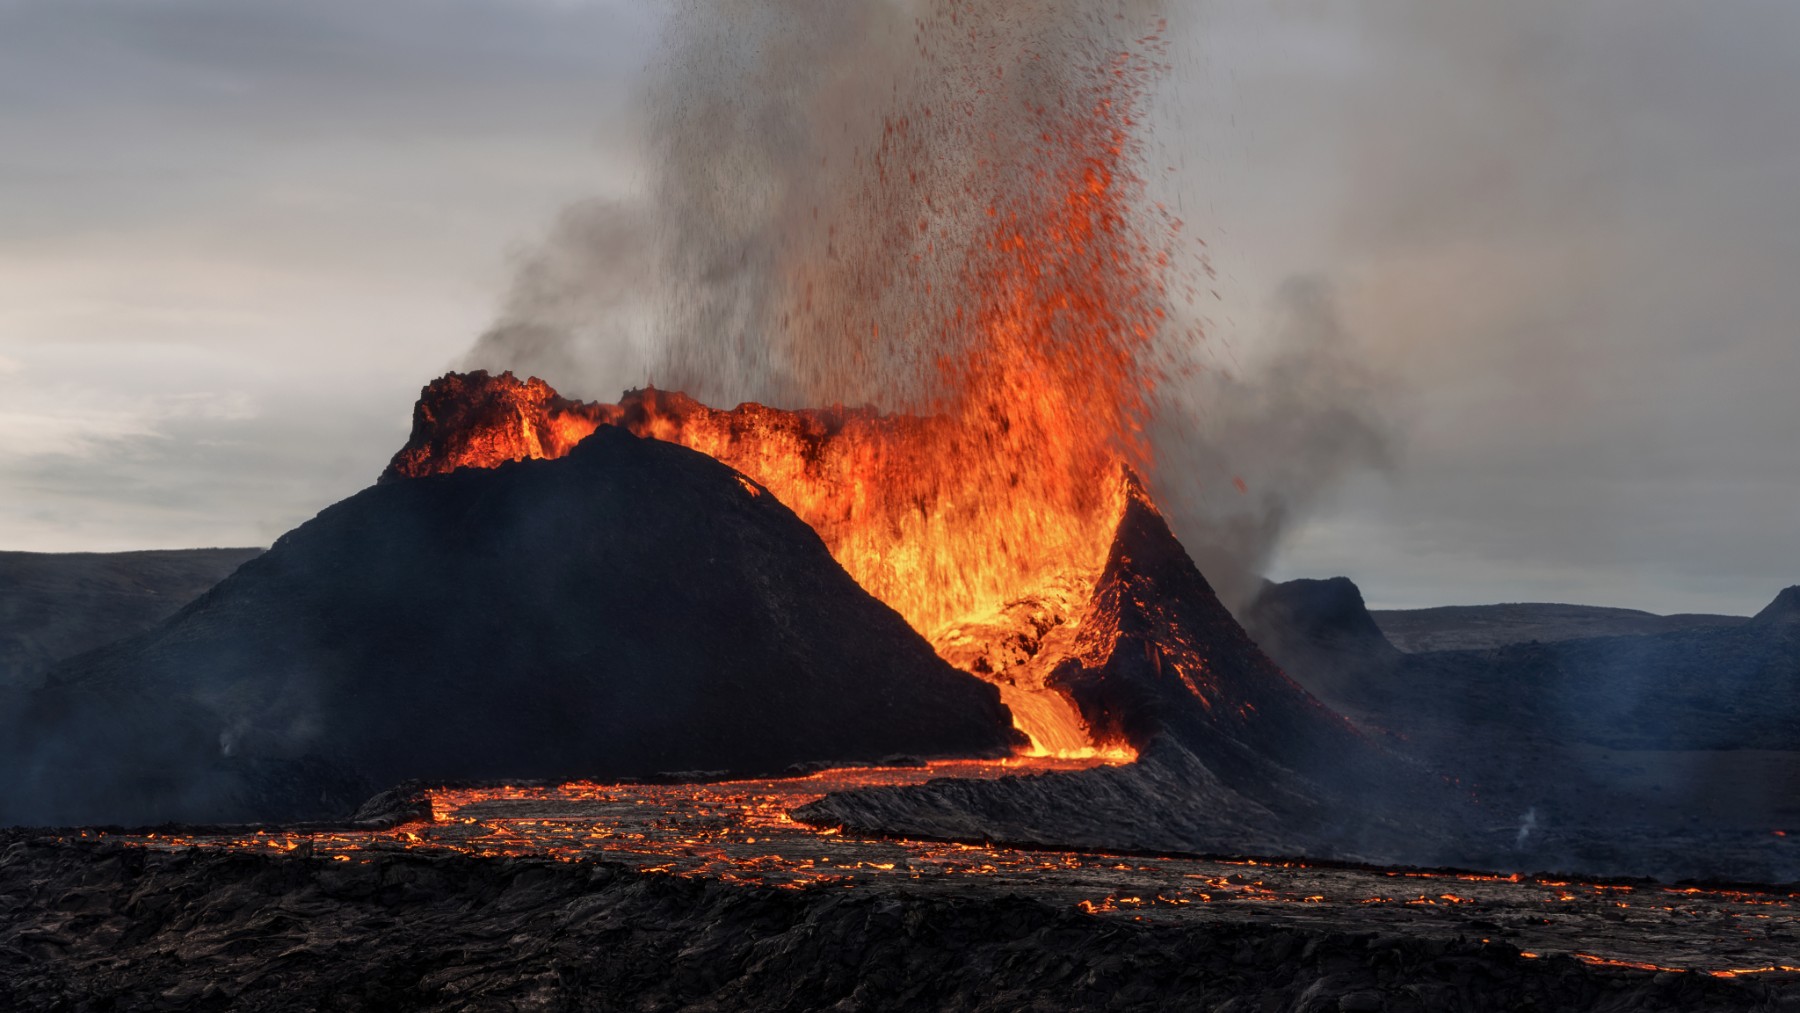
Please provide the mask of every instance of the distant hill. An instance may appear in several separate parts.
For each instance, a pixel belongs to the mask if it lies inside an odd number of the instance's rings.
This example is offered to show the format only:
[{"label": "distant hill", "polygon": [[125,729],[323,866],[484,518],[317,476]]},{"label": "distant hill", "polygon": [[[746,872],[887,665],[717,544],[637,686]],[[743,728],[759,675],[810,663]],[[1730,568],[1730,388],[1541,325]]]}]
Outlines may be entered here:
[{"label": "distant hill", "polygon": [[[1344,578],[1270,585],[1246,612],[1248,630],[1291,676],[1363,723],[1421,738],[1462,735],[1467,726],[1501,727],[1614,749],[1754,749],[1800,751],[1800,588],[1786,589],[1756,616],[1636,634],[1545,638],[1450,650],[1399,652],[1372,625],[1355,585]],[[1727,617],[1658,617],[1629,611],[1534,605],[1421,610],[1425,612],[1527,616],[1530,609],[1545,617],[1567,608],[1573,631],[1582,613],[1637,615],[1649,620]]]},{"label": "distant hill", "polygon": [[1516,603],[1472,606],[1453,606],[1406,610],[1375,610],[1369,614],[1393,646],[1410,653],[1451,650],[1481,649],[1534,642],[1546,643],[1602,636],[1647,635],[1733,626],[1746,622],[1745,617],[1707,614],[1660,615],[1630,609],[1547,603]]},{"label": "distant hill", "polygon": [[[1338,578],[1269,585],[1246,612],[1246,627],[1288,675],[1396,749],[1467,785],[1493,810],[1517,814],[1519,841],[1547,867],[1721,875],[1772,881],[1795,878],[1800,869],[1773,830],[1800,830],[1800,587],[1786,589],[1755,617],[1648,633],[1547,639],[1559,629],[1553,622],[1535,639],[1469,649],[1401,652],[1377,631],[1353,582]],[[1568,615],[1567,633],[1588,617],[1602,623],[1609,613],[1633,623],[1692,619],[1570,606],[1495,606],[1420,612],[1493,618]],[[1690,836],[1701,831],[1740,835],[1700,848]]]},{"label": "distant hill", "polygon": [[0,688],[34,686],[52,665],[73,656],[142,631],[164,620],[264,550],[256,548],[208,548],[110,553],[68,553],[0,552]]}]

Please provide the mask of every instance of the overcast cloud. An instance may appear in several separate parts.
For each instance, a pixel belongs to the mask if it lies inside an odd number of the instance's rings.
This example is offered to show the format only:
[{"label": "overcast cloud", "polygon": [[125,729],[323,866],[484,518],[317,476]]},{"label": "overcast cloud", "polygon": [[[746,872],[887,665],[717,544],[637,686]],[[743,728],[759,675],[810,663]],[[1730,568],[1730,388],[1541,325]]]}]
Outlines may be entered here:
[{"label": "overcast cloud", "polygon": [[[1178,21],[1156,146],[1175,171],[1159,183],[1221,268],[1209,353],[1223,375],[1291,377],[1294,291],[1332,326],[1305,329],[1375,393],[1394,444],[1303,503],[1269,561],[1276,576],[1350,574],[1377,605],[1558,599],[1676,610],[1752,611],[1800,574],[1800,189],[1800,8],[1784,0],[1365,0],[1207,0]],[[625,196],[640,185],[641,145],[632,99],[657,40],[656,4],[567,0],[312,0],[0,0],[0,547],[47,550],[262,543],[371,480],[402,440],[416,389],[459,358],[504,308],[515,267],[571,206]],[[1238,459],[1186,461],[1200,483],[1247,477],[1246,511],[1280,448],[1246,442]],[[617,386],[640,382],[621,356]]]}]

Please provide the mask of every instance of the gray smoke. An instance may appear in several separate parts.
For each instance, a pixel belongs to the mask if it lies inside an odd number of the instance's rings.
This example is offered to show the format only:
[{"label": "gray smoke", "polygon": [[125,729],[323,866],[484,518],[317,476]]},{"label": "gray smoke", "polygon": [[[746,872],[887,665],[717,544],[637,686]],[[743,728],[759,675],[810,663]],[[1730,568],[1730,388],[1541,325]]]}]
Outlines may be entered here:
[{"label": "gray smoke", "polygon": [[1152,484],[1158,502],[1185,546],[1230,609],[1237,611],[1258,592],[1265,569],[1287,533],[1319,507],[1351,476],[1366,469],[1389,474],[1395,469],[1402,430],[1398,390],[1367,366],[1363,346],[1342,327],[1330,286],[1318,278],[1294,278],[1281,287],[1272,331],[1256,344],[1257,357],[1231,369],[1219,364],[1168,392],[1153,435],[1158,463]]},{"label": "gray smoke", "polygon": [[[465,358],[465,366],[536,373],[571,394],[602,398],[649,379],[725,406],[747,398],[776,404],[871,403],[902,409],[928,400],[918,387],[923,343],[945,335],[964,261],[957,244],[921,234],[918,224],[979,222],[994,196],[966,183],[1027,187],[1029,174],[981,168],[1013,163],[1036,138],[1025,106],[1069,98],[1072,78],[1159,24],[1157,0],[886,0],[852,5],[828,0],[689,1],[674,9],[641,99],[648,166],[645,189],[631,205],[573,212],[542,250],[527,259],[500,320]],[[891,142],[903,116],[906,141]],[[624,328],[604,324],[609,317],[634,322]]]},{"label": "gray smoke", "polygon": [[[1800,291],[1778,279],[1794,274],[1800,205],[1784,198],[1800,177],[1800,64],[1791,58],[1800,5],[1746,0],[1697,5],[1676,0],[1518,0],[1388,0],[1378,3],[1292,0],[1283,23],[1249,44],[1215,122],[1233,116],[1247,151],[1216,188],[1221,264],[1258,278],[1227,293],[1226,312],[1243,319],[1247,301],[1297,267],[1331,277],[1346,328],[1369,345],[1369,363],[1414,393],[1404,472],[1391,490],[1363,490],[1307,536],[1307,550],[1353,570],[1372,601],[1394,606],[1484,601],[1594,601],[1658,611],[1750,612],[1800,569],[1800,541],[1790,537],[1799,454],[1792,439],[1800,404],[1785,392],[1800,365]],[[1231,61],[1223,41],[1206,55]]]},{"label": "gray smoke", "polygon": [[1523,849],[1530,835],[1537,825],[1537,808],[1532,807],[1522,816],[1515,840],[1515,849]]},{"label": "gray smoke", "polygon": [[783,292],[782,265],[811,223],[827,179],[848,169],[849,155],[891,96],[902,8],[894,3],[845,4],[822,0],[728,4],[696,0],[675,5],[640,97],[649,179],[629,202],[571,208],[543,246],[524,260],[500,318],[469,354],[464,365],[537,374],[567,393],[603,398],[648,380],[721,404],[741,399],[779,400],[791,385],[773,356],[770,323]]},{"label": "gray smoke", "polygon": [[470,368],[512,369],[576,388],[598,381],[636,377],[644,372],[651,324],[650,308],[642,299],[655,279],[655,265],[650,255],[655,236],[654,222],[644,206],[619,202],[585,202],[565,209],[545,241],[520,260],[509,295],[496,321],[465,357]]}]

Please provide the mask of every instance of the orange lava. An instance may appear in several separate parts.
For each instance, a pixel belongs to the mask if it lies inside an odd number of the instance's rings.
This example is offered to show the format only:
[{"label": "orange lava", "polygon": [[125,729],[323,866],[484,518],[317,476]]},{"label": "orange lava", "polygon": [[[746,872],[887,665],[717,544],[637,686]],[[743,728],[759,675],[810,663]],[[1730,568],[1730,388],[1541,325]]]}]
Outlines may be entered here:
[{"label": "orange lava", "polygon": [[[883,386],[884,408],[783,410],[752,403],[718,411],[683,395],[651,389],[629,393],[618,405],[570,401],[539,380],[451,374],[427,389],[416,412],[413,441],[393,459],[389,476],[408,477],[562,455],[602,423],[699,450],[739,470],[810,523],[848,572],[960,666],[996,684],[1037,754],[1130,761],[1131,746],[1095,740],[1071,702],[1043,685],[1055,656],[1034,648],[1068,643],[1081,609],[1054,607],[1012,629],[1021,603],[1033,608],[1069,588],[1079,607],[1101,569],[1123,504],[1125,470],[1149,465],[1143,432],[1159,377],[1177,222],[1146,202],[1136,133],[1142,96],[1157,67],[1161,42],[1154,35],[1089,55],[1087,66],[1042,68],[1058,93],[1022,99],[1006,120],[1019,141],[988,158],[948,161],[944,151],[992,151],[991,108],[896,108],[858,159],[867,201],[895,229],[856,242],[889,241],[888,276],[866,300],[843,297],[871,286],[825,254],[790,279],[796,292],[836,292],[828,304],[797,296],[787,333],[771,338],[823,400]],[[920,22],[920,46],[945,48],[942,66],[969,73],[977,90],[984,39],[967,36],[952,16],[941,23]]]},{"label": "orange lava", "polygon": [[[317,861],[363,862],[384,851],[418,849],[481,856],[622,862],[646,872],[790,889],[838,889],[904,880],[928,891],[980,876],[1002,892],[1021,891],[1092,915],[1150,920],[1250,916],[1339,929],[1348,920],[1365,927],[1462,935],[1471,919],[1516,924],[1506,934],[1526,960],[1560,954],[1597,966],[1641,973],[1685,970],[1724,978],[1800,974],[1781,942],[1800,920],[1792,891],[1592,883],[1536,876],[1370,869],[1287,859],[1217,859],[1128,855],[1095,850],[1014,848],[992,844],[882,838],[796,821],[790,811],[827,793],[848,789],[921,783],[934,777],[989,778],[1082,769],[1097,761],[1023,758],[1001,761],[944,761],[924,766],[841,768],[796,778],[668,785],[577,782],[558,785],[436,789],[430,792],[434,819],[381,830],[293,830],[128,834],[84,830],[79,836],[162,850],[212,848],[297,853]],[[1620,895],[1642,902],[1622,912],[1615,906]]]}]

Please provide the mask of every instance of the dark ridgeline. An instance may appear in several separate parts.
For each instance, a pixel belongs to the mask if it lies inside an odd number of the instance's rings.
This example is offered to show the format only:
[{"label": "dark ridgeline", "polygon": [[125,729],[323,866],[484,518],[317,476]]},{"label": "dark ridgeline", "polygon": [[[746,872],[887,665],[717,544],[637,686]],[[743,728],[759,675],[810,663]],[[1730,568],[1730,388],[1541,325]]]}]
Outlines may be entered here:
[{"label": "dark ridgeline", "polygon": [[1148,499],[1134,493],[1117,528],[1107,564],[1081,623],[1075,655],[1057,668],[1049,681],[1069,694],[1101,737],[1122,737],[1140,749],[1140,762],[1127,766],[988,782],[947,782],[835,794],[798,811],[809,820],[905,834],[1150,850],[1253,854],[1327,854],[1347,858],[1423,862],[1443,858],[1437,842],[1457,836],[1469,814],[1465,798],[1368,738],[1283,674],[1236,623]]},{"label": "dark ridgeline", "polygon": [[99,553],[0,552],[0,688],[34,688],[52,665],[105,643],[143,631],[170,616],[262,550],[258,548],[213,548]]},{"label": "dark ridgeline", "polygon": [[[1721,877],[1774,882],[1800,878],[1800,848],[1790,843],[1800,825],[1800,588],[1788,588],[1754,618],[1675,617],[1669,632],[1502,643],[1478,649],[1402,653],[1381,635],[1352,582],[1337,578],[1270,585],[1244,615],[1251,633],[1294,678],[1370,732],[1476,790],[1496,820],[1483,861],[1584,872]],[[1475,607],[1441,618],[1453,624],[1444,635],[1465,636]],[[1491,606],[1498,618],[1481,632],[1492,637],[1505,627],[1508,606]],[[1576,613],[1577,629],[1594,618]]]},{"label": "dark ridgeline", "polygon": [[605,426],[566,457],[378,485],[327,509],[158,628],[60,665],[30,700],[12,732],[0,821],[44,823],[295,818],[345,815],[373,789],[407,779],[608,777],[680,770],[778,771],[797,762],[880,759],[892,754],[981,754],[1004,750],[1014,737],[995,689],[946,665],[896,613],[867,594],[838,566],[814,532],[762,489],[704,455]]},{"label": "dark ridgeline", "polygon": [[1068,694],[1102,737],[1117,733],[1142,746],[1162,734],[1174,737],[1229,780],[1259,788],[1289,772],[1334,783],[1351,771],[1366,775],[1375,751],[1351,726],[1284,675],[1231,616],[1149,500],[1134,490],[1115,532],[1108,559],[1082,624],[1076,655],[1056,668],[1048,683]]},{"label": "dark ridgeline", "polygon": [[1367,673],[1396,665],[1403,655],[1378,626],[1365,605],[1359,588],[1346,576],[1326,579],[1301,579],[1269,585],[1241,612],[1246,632],[1290,675],[1328,704],[1354,718],[1363,715],[1355,706],[1373,691]]},{"label": "dark ridgeline", "polygon": [[1547,642],[1607,636],[1652,634],[1741,625],[1745,617],[1710,614],[1659,615],[1631,609],[1547,603],[1509,603],[1471,606],[1453,606],[1369,612],[1370,617],[1393,646],[1410,653],[1485,648],[1532,641]]}]

